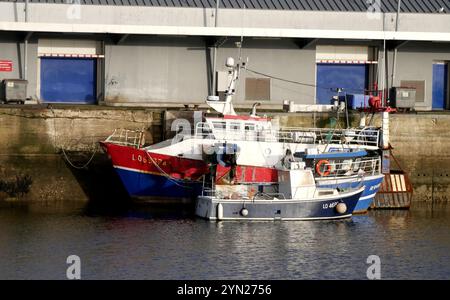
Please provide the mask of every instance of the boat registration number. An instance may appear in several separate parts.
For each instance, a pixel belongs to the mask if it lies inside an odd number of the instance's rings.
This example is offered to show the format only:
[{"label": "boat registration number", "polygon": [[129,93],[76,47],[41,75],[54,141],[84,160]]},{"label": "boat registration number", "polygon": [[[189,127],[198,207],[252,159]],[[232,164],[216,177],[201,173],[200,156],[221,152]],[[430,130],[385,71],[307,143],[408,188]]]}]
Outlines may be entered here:
[{"label": "boat registration number", "polygon": [[335,202],[329,203],[327,203],[323,204],[323,209],[328,209],[333,208],[340,202],[336,201]]}]

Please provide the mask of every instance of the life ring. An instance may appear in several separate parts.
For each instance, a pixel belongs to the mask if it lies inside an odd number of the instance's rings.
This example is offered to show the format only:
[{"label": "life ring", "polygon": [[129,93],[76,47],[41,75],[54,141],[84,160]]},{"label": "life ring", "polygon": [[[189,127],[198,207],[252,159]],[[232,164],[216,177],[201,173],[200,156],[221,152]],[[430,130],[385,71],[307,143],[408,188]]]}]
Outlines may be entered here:
[{"label": "life ring", "polygon": [[[316,165],[316,172],[321,176],[328,176],[330,174],[331,170],[331,165],[330,165],[328,160],[320,160]],[[326,170],[322,171],[321,167],[325,164],[326,166]]]}]

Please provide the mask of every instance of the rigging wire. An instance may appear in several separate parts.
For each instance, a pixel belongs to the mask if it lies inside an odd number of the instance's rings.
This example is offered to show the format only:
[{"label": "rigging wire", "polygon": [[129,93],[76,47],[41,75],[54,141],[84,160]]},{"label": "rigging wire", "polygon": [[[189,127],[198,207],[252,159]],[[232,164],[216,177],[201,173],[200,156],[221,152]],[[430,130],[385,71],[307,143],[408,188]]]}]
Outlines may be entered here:
[{"label": "rigging wire", "polygon": [[189,189],[193,189],[193,187],[177,182],[181,180],[188,183],[197,183],[193,180],[185,180],[176,178],[172,176],[163,170],[150,155],[147,150],[143,149],[147,156],[153,164],[168,180],[172,182],[176,185],[181,187]]},{"label": "rigging wire", "polygon": [[373,92],[373,90],[363,89],[356,89],[350,88],[350,89],[334,87],[328,87],[320,86],[315,84],[307,83],[302,82],[288,79],[275,76],[265,73],[261,72],[245,67],[244,69],[249,72],[269,78],[281,81],[299,85],[304,86],[322,89],[330,91],[336,91],[339,89],[349,92]]}]

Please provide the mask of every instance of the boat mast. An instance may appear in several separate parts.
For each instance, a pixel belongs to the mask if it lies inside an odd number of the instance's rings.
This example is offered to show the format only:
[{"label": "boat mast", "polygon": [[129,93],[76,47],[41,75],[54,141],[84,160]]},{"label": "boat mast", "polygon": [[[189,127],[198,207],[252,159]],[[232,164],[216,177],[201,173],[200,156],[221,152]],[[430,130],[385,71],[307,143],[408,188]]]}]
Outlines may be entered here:
[{"label": "boat mast", "polygon": [[219,96],[208,96],[206,103],[212,108],[218,112],[224,115],[237,115],[235,111],[232,103],[232,99],[236,92],[236,86],[239,79],[241,64],[235,65],[233,57],[228,57],[226,61],[226,66],[229,70],[228,72],[229,76],[229,80],[227,89],[225,92],[225,100],[220,100]]}]

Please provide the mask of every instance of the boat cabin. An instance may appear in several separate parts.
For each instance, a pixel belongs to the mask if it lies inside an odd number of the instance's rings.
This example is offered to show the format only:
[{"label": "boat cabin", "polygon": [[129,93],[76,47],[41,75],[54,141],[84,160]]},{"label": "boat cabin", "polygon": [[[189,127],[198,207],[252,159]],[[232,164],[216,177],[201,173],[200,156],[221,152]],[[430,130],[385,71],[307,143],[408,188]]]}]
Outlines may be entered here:
[{"label": "boat cabin", "polygon": [[283,194],[286,199],[312,199],[318,196],[331,195],[338,193],[335,189],[317,189],[315,180],[313,172],[310,168],[305,168],[305,162],[290,162],[290,169],[282,170],[278,170],[279,192],[281,194]]},{"label": "boat cabin", "polygon": [[207,138],[225,140],[265,141],[272,141],[276,140],[276,136],[273,130],[271,121],[268,118],[248,116],[240,116],[226,115],[222,117],[207,117],[204,122],[198,123],[196,126],[195,134],[197,138]]}]

